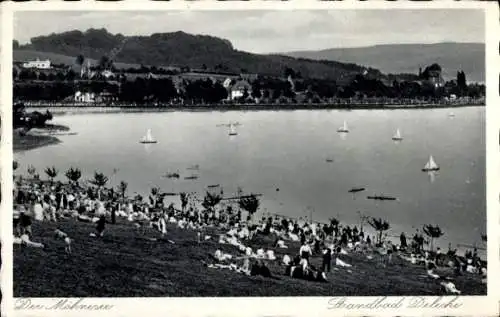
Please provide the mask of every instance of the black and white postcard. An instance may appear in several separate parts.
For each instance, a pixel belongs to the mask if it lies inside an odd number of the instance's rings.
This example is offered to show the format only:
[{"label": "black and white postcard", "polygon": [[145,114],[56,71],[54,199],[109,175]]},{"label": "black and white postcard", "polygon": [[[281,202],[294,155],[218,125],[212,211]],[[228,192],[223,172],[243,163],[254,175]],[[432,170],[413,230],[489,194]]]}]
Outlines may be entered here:
[{"label": "black and white postcard", "polygon": [[498,315],[499,264],[499,129],[498,6],[494,3],[357,3],[205,2],[131,3],[11,3],[2,5],[1,89],[2,131],[2,312],[9,316],[151,315],[172,316],[298,316],[306,315],[389,316]]}]

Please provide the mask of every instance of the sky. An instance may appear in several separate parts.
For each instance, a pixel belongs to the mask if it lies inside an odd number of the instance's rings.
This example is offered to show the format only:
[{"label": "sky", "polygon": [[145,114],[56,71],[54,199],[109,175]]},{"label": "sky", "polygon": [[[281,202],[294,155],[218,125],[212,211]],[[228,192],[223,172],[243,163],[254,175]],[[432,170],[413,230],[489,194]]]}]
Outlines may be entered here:
[{"label": "sky", "polygon": [[74,30],[84,31],[90,28],[106,28],[109,32],[127,35],[149,35],[155,33],[182,31],[193,34],[204,34],[229,39],[236,49],[256,53],[283,52],[348,47],[359,47],[383,44],[412,43],[473,42],[485,43],[484,11],[480,10],[466,9],[373,10],[363,10],[272,11],[251,10],[243,11],[166,11],[162,12],[144,11],[66,11],[16,12],[14,16],[14,38],[23,44],[28,43],[31,37]]}]

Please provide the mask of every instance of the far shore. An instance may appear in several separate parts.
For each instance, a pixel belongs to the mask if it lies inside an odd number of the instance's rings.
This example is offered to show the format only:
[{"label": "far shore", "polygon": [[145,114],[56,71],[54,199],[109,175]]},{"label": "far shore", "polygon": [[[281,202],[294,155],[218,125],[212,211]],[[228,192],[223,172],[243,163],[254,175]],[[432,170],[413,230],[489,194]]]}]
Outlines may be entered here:
[{"label": "far shore", "polygon": [[70,112],[96,113],[133,112],[158,112],[181,111],[199,112],[214,111],[257,111],[270,110],[279,111],[302,110],[344,110],[348,111],[355,110],[396,110],[419,109],[455,108],[486,106],[482,103],[419,103],[402,105],[392,104],[290,104],[221,104],[199,105],[189,105],[185,104],[179,105],[163,105],[159,106],[153,105],[116,105],[96,104],[52,103],[39,103],[25,102],[26,110],[35,110],[46,109],[55,114]]}]

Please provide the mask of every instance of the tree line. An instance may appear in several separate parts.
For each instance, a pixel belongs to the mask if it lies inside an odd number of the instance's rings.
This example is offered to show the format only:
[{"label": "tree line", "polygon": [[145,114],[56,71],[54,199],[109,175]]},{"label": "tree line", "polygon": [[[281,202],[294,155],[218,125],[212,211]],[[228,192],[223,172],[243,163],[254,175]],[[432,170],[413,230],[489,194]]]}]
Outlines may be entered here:
[{"label": "tree line", "polygon": [[[346,83],[340,85],[334,80],[311,78],[304,78],[298,73],[286,67],[284,74],[286,78],[261,76],[249,83],[251,87],[247,88],[235,102],[252,103],[257,99],[265,103],[284,102],[288,103],[301,102],[319,103],[335,98],[354,98],[358,99],[373,98],[436,99],[441,99],[449,96],[478,98],[485,95],[485,86],[480,84],[467,84],[464,71],[458,71],[456,80],[451,80],[437,86],[430,80],[431,72],[440,72],[439,64],[429,66],[415,78],[419,80],[398,80],[392,76],[392,82],[375,77],[358,74]],[[195,104],[220,103],[228,98],[230,91],[222,86],[222,82],[209,79],[187,80],[179,76],[181,83],[174,84],[174,76],[167,76],[159,78],[155,76],[139,76],[132,80],[122,73],[111,79],[98,76],[92,79],[79,79],[73,70],[47,74],[30,70],[23,70],[19,73],[13,75],[19,80],[14,83],[14,95],[16,99],[27,100],[62,101],[66,98],[73,98],[75,91],[99,93],[105,92],[113,96],[113,100],[119,102],[148,103],[152,102],[167,103],[177,101]]]}]

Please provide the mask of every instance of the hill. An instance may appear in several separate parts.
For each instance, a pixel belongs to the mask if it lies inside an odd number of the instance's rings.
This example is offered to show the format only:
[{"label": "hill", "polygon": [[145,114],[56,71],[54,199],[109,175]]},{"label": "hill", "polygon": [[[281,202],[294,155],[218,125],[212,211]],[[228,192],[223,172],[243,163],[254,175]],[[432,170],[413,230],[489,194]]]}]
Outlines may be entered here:
[{"label": "hill", "polygon": [[[228,40],[204,35],[193,35],[182,32],[166,33],[157,33],[150,36],[134,36],[126,37],[120,34],[112,34],[103,29],[90,29],[84,32],[73,31],[32,38],[30,44],[21,46],[14,52],[19,57],[22,51],[30,51],[39,54],[53,53],[65,56],[74,61],[77,55],[82,54],[87,58],[98,60],[104,55],[108,55],[114,50],[118,51],[113,61],[122,63],[158,66],[166,66],[189,67],[193,69],[205,69],[215,71],[233,72],[237,73],[244,72],[276,76],[282,76],[288,66],[296,72],[300,72],[303,77],[325,78],[339,80],[346,79],[362,72],[365,68],[354,64],[331,61],[322,61],[310,60],[279,55],[260,55],[236,50]],[[381,75],[377,70],[371,70],[372,74]]]},{"label": "hill", "polygon": [[456,72],[461,69],[466,73],[468,81],[485,82],[485,45],[481,43],[440,43],[436,44],[410,44],[380,45],[368,47],[331,49],[316,51],[303,51],[284,53],[285,55],[318,60],[332,60],[349,63],[362,63],[365,65],[376,68],[385,73],[418,73],[419,66],[423,68],[434,63],[441,65],[443,69],[443,76],[447,80],[456,78]]}]

